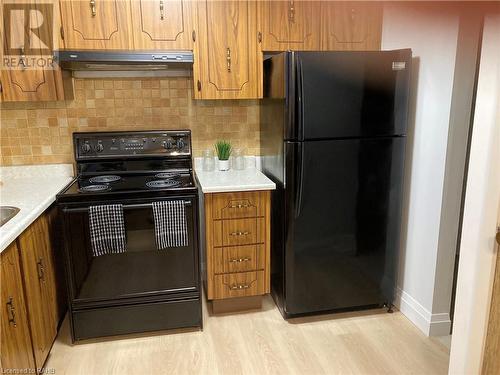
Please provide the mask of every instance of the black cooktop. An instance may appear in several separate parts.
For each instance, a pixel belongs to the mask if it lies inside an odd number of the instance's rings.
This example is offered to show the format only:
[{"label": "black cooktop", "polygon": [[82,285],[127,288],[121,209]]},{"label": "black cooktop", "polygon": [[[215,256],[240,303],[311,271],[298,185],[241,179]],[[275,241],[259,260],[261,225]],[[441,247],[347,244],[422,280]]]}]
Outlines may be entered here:
[{"label": "black cooktop", "polygon": [[191,171],[175,171],[169,170],[152,174],[105,174],[90,176],[81,176],[77,178],[64,190],[58,196],[64,198],[85,199],[91,196],[100,196],[103,198],[108,195],[126,193],[131,199],[137,194],[148,192],[186,192],[197,189]]}]

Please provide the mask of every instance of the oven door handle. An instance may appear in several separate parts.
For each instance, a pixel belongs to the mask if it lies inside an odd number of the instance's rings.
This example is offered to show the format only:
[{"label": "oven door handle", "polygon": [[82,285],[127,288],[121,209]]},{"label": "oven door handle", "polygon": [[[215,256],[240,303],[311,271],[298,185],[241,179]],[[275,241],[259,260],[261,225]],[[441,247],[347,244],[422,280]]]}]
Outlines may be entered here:
[{"label": "oven door handle", "polygon": [[[144,203],[142,204],[135,204],[123,205],[123,209],[125,210],[132,209],[138,209],[152,207],[152,203]],[[71,208],[67,208],[65,207],[61,210],[64,212],[84,212],[88,211],[89,207]],[[191,206],[193,202],[189,201],[184,201],[184,205],[187,206]]]}]

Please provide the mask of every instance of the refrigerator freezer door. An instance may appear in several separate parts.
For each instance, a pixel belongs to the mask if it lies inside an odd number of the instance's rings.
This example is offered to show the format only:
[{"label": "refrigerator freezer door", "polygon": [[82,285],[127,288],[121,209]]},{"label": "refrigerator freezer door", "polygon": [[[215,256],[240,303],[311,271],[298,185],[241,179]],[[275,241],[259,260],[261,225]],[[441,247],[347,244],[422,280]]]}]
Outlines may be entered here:
[{"label": "refrigerator freezer door", "polygon": [[406,133],[406,122],[411,50],[367,52],[297,52],[291,60],[293,64],[290,69],[289,80],[295,83],[294,93],[289,94],[295,98],[295,114],[289,126],[293,128],[286,132],[288,140],[305,140],[360,137],[402,135]]},{"label": "refrigerator freezer door", "polygon": [[400,209],[405,138],[401,137],[376,138],[299,142],[286,142],[286,183],[285,192],[286,216],[284,229],[285,293],[284,311],[288,316],[322,311],[382,304],[393,300],[394,275],[400,228]]}]

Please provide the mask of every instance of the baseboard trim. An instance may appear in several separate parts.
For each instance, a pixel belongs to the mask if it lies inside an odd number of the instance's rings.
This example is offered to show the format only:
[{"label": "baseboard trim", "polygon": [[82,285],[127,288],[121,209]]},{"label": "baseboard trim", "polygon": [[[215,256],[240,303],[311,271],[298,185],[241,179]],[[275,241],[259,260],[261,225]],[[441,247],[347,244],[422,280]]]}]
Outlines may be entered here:
[{"label": "baseboard trim", "polygon": [[439,313],[433,314],[420,304],[416,299],[400,288],[396,288],[396,296],[394,304],[399,310],[404,315],[427,336],[442,336],[450,334],[451,324],[449,313]]}]

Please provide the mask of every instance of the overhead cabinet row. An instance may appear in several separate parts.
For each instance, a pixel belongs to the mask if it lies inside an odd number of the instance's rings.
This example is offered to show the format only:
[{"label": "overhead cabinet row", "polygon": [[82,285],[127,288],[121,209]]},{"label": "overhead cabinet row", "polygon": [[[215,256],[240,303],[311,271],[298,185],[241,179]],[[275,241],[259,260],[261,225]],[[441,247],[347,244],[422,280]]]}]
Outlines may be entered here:
[{"label": "overhead cabinet row", "polygon": [[[60,48],[70,50],[163,50],[194,50],[193,79],[194,99],[240,99],[261,98],[263,93],[262,68],[263,51],[308,50],[380,50],[382,10],[380,5],[369,2],[296,1],[235,1],[203,0],[197,1],[175,0],[108,0],[54,1],[60,18],[55,24],[60,26],[60,38],[55,44]],[[4,87],[4,100],[60,100],[71,95],[64,88],[61,70],[29,70],[1,74]]]},{"label": "overhead cabinet row", "polygon": [[218,39],[229,43],[232,36],[224,33],[232,34],[240,40],[249,37],[258,41],[258,45],[250,46],[262,51],[309,50],[354,50],[380,49],[382,10],[381,5],[370,2],[300,1],[231,1],[211,0],[197,1],[175,0],[91,0],[89,1],[61,1],[61,14],[65,40],[63,45],[68,49],[118,49],[127,50],[168,49],[191,50],[196,39],[196,33],[209,33],[198,41],[210,45],[215,37],[228,35],[228,40]]}]

